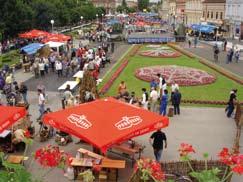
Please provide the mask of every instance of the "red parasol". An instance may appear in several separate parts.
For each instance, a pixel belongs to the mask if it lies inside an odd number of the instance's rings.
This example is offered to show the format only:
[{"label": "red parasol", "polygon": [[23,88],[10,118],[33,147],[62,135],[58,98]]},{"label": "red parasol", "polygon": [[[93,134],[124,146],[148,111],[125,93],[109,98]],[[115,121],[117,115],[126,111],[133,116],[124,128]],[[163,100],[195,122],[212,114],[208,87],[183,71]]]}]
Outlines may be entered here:
[{"label": "red parasol", "polygon": [[26,115],[26,109],[24,107],[20,107],[4,106],[0,106],[0,133],[1,133],[6,129],[8,128],[17,121],[22,118]]},{"label": "red parasol", "polygon": [[156,130],[160,128],[167,127],[169,123],[169,119],[144,109],[130,105],[112,98],[108,98],[106,99],[102,99],[87,103],[74,107],[45,115],[44,118],[44,122],[56,128],[68,133],[76,136],[86,141],[96,147],[100,149],[105,153],[110,146],[114,144],[122,142],[134,137]]},{"label": "red parasol", "polygon": [[71,39],[71,37],[63,34],[49,34],[46,38],[42,40],[44,43],[51,42],[49,41],[56,42],[66,42]]},{"label": "red parasol", "polygon": [[31,31],[20,34],[19,35],[20,38],[32,39],[35,38],[40,38],[48,36],[49,34],[48,32],[34,29],[32,30]]}]

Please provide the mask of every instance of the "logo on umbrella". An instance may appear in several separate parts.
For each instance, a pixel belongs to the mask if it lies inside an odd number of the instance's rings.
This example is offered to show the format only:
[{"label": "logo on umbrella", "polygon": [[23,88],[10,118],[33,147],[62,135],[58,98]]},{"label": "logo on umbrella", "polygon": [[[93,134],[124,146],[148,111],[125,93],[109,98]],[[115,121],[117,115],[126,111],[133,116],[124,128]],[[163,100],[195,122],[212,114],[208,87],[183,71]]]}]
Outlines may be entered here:
[{"label": "logo on umbrella", "polygon": [[116,123],[115,126],[120,130],[122,130],[130,128],[133,126],[137,125],[142,122],[142,118],[138,116],[134,116],[130,117],[124,116],[126,117],[122,117],[122,120]]},{"label": "logo on umbrella", "polygon": [[14,113],[13,120],[15,120],[15,121],[19,119],[21,115],[18,113],[16,113],[15,115]]},{"label": "logo on umbrella", "polygon": [[71,114],[67,119],[72,123],[76,125],[76,126],[81,128],[86,129],[90,128],[92,125],[86,118],[86,116],[84,115]]}]

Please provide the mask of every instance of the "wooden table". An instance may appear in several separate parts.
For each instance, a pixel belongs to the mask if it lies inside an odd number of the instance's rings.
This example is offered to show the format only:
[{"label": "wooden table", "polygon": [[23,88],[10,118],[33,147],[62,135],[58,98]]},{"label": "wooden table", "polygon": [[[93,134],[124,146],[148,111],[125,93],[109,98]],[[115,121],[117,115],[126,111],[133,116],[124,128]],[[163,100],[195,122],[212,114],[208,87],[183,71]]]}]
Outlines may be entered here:
[{"label": "wooden table", "polygon": [[23,162],[24,158],[24,156],[13,155],[9,155],[7,159],[7,162],[14,164],[21,164]]},{"label": "wooden table", "polygon": [[136,159],[136,155],[138,154],[138,159],[142,158],[141,157],[141,153],[143,152],[144,146],[141,145],[135,142],[133,147],[130,143],[126,142],[121,144],[116,144],[111,147],[109,151],[113,153],[117,154],[123,157],[125,157],[131,160],[132,162],[132,167]]},{"label": "wooden table", "polygon": [[[123,160],[114,160],[106,158],[105,158],[101,160],[101,164],[99,165],[102,169],[102,171],[106,171],[108,173],[112,170],[116,170],[114,171],[115,176],[115,180],[118,181],[118,177],[119,171],[117,170],[122,169],[126,168],[125,167],[125,161]],[[79,160],[75,158],[73,158],[73,160],[71,164],[74,169],[74,173],[75,179],[76,179],[79,173],[85,171],[87,169],[91,169],[93,166],[92,162],[84,162],[84,160],[82,159]]]},{"label": "wooden table", "polygon": [[104,158],[106,158],[106,157],[95,153],[90,151],[86,149],[81,148],[77,150],[79,151],[77,152],[79,152],[83,155],[87,155],[88,156],[96,159],[100,159],[100,160]]}]

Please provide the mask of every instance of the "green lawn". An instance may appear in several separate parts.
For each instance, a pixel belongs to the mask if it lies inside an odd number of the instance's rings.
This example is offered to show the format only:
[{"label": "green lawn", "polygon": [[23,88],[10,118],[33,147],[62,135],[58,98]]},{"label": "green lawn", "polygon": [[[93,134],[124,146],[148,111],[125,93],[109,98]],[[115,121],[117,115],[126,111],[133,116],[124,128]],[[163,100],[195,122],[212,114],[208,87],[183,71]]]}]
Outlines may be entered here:
[{"label": "green lawn", "polygon": [[[191,59],[185,56],[182,56],[178,58],[152,58],[136,55],[135,57],[131,58],[129,63],[120,75],[106,94],[108,96],[117,95],[117,89],[119,84],[123,79],[126,83],[129,91],[135,91],[137,96],[142,95],[141,88],[145,87],[149,89],[149,83],[137,79],[134,75],[135,70],[138,68],[156,65],[177,65],[191,67],[201,69],[206,71],[214,75],[216,75],[217,79],[215,83],[201,86],[181,87],[180,90],[184,99],[210,100],[227,100],[229,95],[230,90],[233,88],[238,88],[238,99],[243,101],[243,86],[231,80],[217,72],[200,63],[195,59]],[[114,70],[105,77],[103,84],[107,81],[112,74]],[[143,47],[142,49],[148,49]],[[118,67],[116,65],[115,69]]]}]

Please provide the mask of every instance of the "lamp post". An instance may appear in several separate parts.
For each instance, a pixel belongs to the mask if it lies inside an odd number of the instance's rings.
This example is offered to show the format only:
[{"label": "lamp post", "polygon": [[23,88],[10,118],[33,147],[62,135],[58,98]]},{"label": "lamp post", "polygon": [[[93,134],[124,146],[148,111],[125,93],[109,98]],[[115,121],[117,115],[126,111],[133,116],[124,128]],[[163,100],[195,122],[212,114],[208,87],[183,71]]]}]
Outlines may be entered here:
[{"label": "lamp post", "polygon": [[52,33],[53,31],[54,20],[51,20],[50,22],[52,26]]},{"label": "lamp post", "polygon": [[82,16],[80,17],[81,21],[81,25],[83,21],[83,19],[85,17]]},{"label": "lamp post", "polygon": [[98,14],[96,14],[97,24],[98,22]]}]

